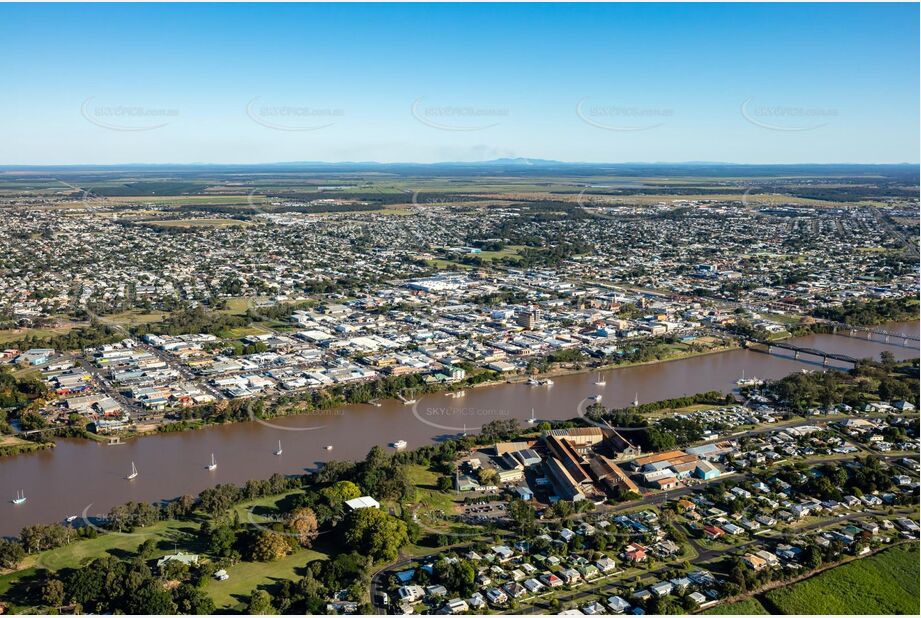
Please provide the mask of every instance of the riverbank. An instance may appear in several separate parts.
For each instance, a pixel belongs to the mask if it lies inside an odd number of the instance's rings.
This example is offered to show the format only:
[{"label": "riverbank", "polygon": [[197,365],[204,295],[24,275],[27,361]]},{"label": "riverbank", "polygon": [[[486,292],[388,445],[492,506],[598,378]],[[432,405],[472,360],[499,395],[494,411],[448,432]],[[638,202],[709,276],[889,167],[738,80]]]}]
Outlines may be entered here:
[{"label": "riverbank", "polygon": [[[407,405],[395,400],[381,400],[379,407],[366,404],[345,405],[269,419],[209,425],[206,431],[159,432],[113,447],[83,439],[59,439],[58,447],[0,459],[0,496],[11,497],[23,488],[30,498],[25,505],[0,504],[0,534],[16,534],[24,526],[39,521],[58,521],[89,506],[95,514],[130,501],[152,502],[185,494],[194,495],[214,485],[318,469],[330,461],[363,460],[371,448],[405,440],[411,449],[444,441],[465,433],[475,434],[490,420],[516,421],[523,427],[532,416],[540,420],[570,420],[583,413],[587,397],[601,397],[605,408],[629,408],[635,398],[645,402],[684,397],[709,391],[732,392],[741,373],[771,381],[805,369],[821,371],[822,365],[785,356],[735,349],[727,351],[644,365],[620,366],[602,371],[604,386],[600,386],[594,370],[555,376],[553,388],[531,387],[521,383],[496,383],[487,388],[467,388],[465,397],[448,397],[442,393],[418,395],[417,404]],[[861,357],[876,356],[890,350],[900,359],[917,358],[918,350],[834,335],[817,335],[798,340],[796,344]],[[893,325],[894,331],[918,332],[918,323]],[[134,462],[141,474],[132,483],[124,480]],[[205,469],[213,452],[219,465],[215,470]],[[281,439],[284,455],[275,455]]]},{"label": "riverbank", "polygon": [[23,439],[16,436],[0,436],[0,457],[17,455],[32,452],[39,450],[51,448],[55,446],[53,442],[35,442]]},{"label": "riverbank", "polygon": [[[87,432],[81,437],[105,443],[110,435],[120,437],[120,444],[140,438],[167,433],[187,432],[223,426],[231,423],[257,420],[268,421],[333,409],[339,406],[379,402],[380,396],[373,393],[373,389],[366,396],[346,401],[339,398],[329,397],[325,406],[317,407],[307,400],[312,397],[313,391],[300,394],[298,400],[277,405],[278,400],[291,395],[285,394],[262,399],[249,400],[262,402],[262,410],[259,414],[251,413],[241,418],[229,418],[223,417],[219,420],[210,419],[206,416],[196,417],[196,408],[181,411],[184,418],[156,423],[132,425],[121,431],[104,435]],[[446,383],[428,383],[421,386],[422,394],[448,393],[471,389],[478,389],[509,384],[522,384],[531,379],[543,379],[654,365],[737,350],[741,347],[738,343],[719,345],[705,350],[693,349],[687,344],[654,340],[637,344],[642,345],[668,346],[669,355],[648,360],[592,364],[590,357],[586,366],[574,367],[572,362],[560,362],[548,370],[528,374],[520,373],[510,377],[498,377],[494,379],[478,379],[485,371],[473,377],[476,382]],[[20,454],[16,452],[7,453],[0,449],[0,456]],[[679,345],[688,346],[686,350],[677,349]],[[375,381],[363,383],[372,386]]]},{"label": "riverbank", "polygon": [[621,363],[611,363],[595,366],[585,367],[577,369],[571,368],[560,368],[530,375],[521,375],[498,382],[494,382],[486,385],[494,385],[503,383],[516,384],[526,383],[529,378],[541,379],[564,376],[584,374],[600,371],[609,371],[613,370],[656,365],[677,361],[727,352],[741,349],[741,345],[735,344],[699,351],[679,352],[664,358],[645,361],[629,361]]}]

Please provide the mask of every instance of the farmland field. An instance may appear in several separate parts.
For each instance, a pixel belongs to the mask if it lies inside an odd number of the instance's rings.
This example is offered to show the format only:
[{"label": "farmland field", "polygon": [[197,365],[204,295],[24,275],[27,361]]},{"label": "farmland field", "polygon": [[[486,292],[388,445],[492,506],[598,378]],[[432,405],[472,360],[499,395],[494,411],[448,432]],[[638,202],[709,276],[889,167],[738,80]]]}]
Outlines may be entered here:
[{"label": "farmland field", "polygon": [[769,615],[769,613],[756,599],[752,598],[733,603],[718,605],[700,613],[707,615]]},{"label": "farmland field", "polygon": [[764,595],[763,603],[771,613],[788,614],[919,614],[919,546],[915,542],[909,545],[897,546],[870,557],[854,561],[788,587],[771,591]]}]

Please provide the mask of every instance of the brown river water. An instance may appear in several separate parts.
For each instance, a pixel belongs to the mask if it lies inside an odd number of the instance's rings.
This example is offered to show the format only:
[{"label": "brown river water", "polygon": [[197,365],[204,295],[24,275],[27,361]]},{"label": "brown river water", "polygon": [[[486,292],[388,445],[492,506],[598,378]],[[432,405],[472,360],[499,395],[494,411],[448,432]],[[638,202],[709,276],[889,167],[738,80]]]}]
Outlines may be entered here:
[{"label": "brown river water", "polygon": [[[598,386],[598,372],[553,377],[554,386],[503,384],[471,389],[460,399],[439,393],[422,396],[414,406],[387,399],[378,407],[368,404],[345,406],[339,409],[260,422],[236,423],[176,434],[156,434],[113,447],[79,439],[60,440],[54,449],[0,459],[0,535],[15,535],[25,524],[58,522],[71,515],[100,515],[115,505],[131,501],[155,501],[198,492],[215,484],[267,478],[274,473],[297,474],[330,459],[363,459],[371,447],[405,439],[409,449],[467,431],[472,433],[489,420],[511,418],[527,421],[533,415],[538,419],[569,419],[578,415],[588,396],[601,394],[604,407],[626,407],[637,397],[641,403],[711,390],[732,391],[739,376],[775,379],[803,369],[822,369],[821,362],[808,356],[797,362],[787,350],[773,355],[747,350],[737,350],[672,361],[603,371],[605,386]],[[798,345],[865,359],[889,350],[899,359],[919,357],[917,341],[904,346],[838,335],[816,335],[790,340]],[[919,336],[919,321],[887,324],[880,329]],[[24,491],[28,501],[17,506],[10,502],[18,490]],[[139,472],[137,479],[125,480],[134,461]],[[213,452],[218,467],[207,470]],[[275,454],[281,439],[283,454]]]}]

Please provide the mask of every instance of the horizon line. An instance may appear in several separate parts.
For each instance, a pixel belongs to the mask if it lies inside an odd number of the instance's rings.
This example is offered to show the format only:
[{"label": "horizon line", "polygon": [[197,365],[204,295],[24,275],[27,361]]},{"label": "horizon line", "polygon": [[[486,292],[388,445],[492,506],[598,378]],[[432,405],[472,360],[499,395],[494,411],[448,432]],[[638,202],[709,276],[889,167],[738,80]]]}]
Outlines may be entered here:
[{"label": "horizon line", "polygon": [[825,162],[772,162],[766,163],[718,161],[570,161],[522,157],[510,157],[475,161],[447,160],[430,162],[412,161],[357,161],[353,160],[333,161],[312,160],[304,161],[228,162],[132,162],[110,163],[0,163],[0,169],[29,169],[79,167],[137,167],[148,166],[152,167],[173,166],[182,167],[205,166],[211,167],[228,166],[252,167],[265,166],[323,165],[328,166],[345,165],[358,166],[362,165],[375,166],[429,166],[452,165],[516,164],[523,167],[547,165],[596,166],[615,165],[648,165],[652,166],[671,165],[701,166],[706,165],[745,166],[921,166],[921,162],[902,161],[898,162],[861,162],[847,161]]}]

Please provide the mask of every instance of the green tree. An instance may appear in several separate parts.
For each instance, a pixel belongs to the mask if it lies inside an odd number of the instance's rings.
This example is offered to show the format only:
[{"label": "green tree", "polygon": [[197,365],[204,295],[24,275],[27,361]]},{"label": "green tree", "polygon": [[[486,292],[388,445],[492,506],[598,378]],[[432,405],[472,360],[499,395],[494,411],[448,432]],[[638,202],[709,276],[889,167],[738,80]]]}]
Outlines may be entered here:
[{"label": "green tree", "polygon": [[321,490],[321,493],[326,499],[331,506],[337,506],[345,501],[360,497],[362,494],[361,489],[354,483],[350,481],[339,481]]},{"label": "green tree", "polygon": [[230,527],[221,525],[210,530],[207,541],[208,552],[214,556],[221,557],[231,556],[236,539],[236,533]]},{"label": "green tree", "polygon": [[206,615],[214,614],[215,608],[215,604],[209,595],[202,590],[188,583],[184,583],[177,588],[175,601],[178,607],[178,611],[183,614]]},{"label": "green tree", "polygon": [[7,569],[15,569],[24,558],[26,553],[22,546],[19,542],[0,538],[0,568]]},{"label": "green tree", "polygon": [[476,573],[474,567],[468,560],[461,559],[453,562],[442,560],[436,563],[434,567],[434,573],[437,579],[449,590],[463,597],[467,597],[473,593],[475,589],[475,581]]},{"label": "green tree", "polygon": [[127,596],[125,610],[126,614],[147,614],[160,615],[173,614],[177,613],[177,606],[173,601],[172,594],[156,581],[150,580],[138,590]]},{"label": "green tree", "polygon": [[42,603],[50,607],[56,608],[63,605],[65,597],[65,588],[63,582],[56,578],[52,578],[45,581],[41,591]]},{"label": "green tree", "polygon": [[286,525],[295,533],[299,544],[305,548],[310,547],[319,534],[317,518],[313,510],[308,507],[300,507],[290,511],[286,517]]},{"label": "green tree", "polygon": [[251,560],[266,562],[277,560],[287,555],[291,548],[287,541],[282,535],[266,530],[259,533],[251,544],[250,551]]},{"label": "green tree", "polygon": [[347,548],[367,556],[375,561],[390,560],[395,559],[400,549],[408,543],[407,527],[404,522],[378,509],[372,508],[365,508],[351,513],[344,525],[343,539]]},{"label": "green tree", "polygon": [[156,552],[156,542],[152,539],[147,539],[137,548],[137,556],[143,560],[150,560]]},{"label": "green tree", "polygon": [[263,590],[257,590],[252,593],[245,612],[250,615],[269,615],[277,613],[272,604],[272,598],[270,594]]}]

